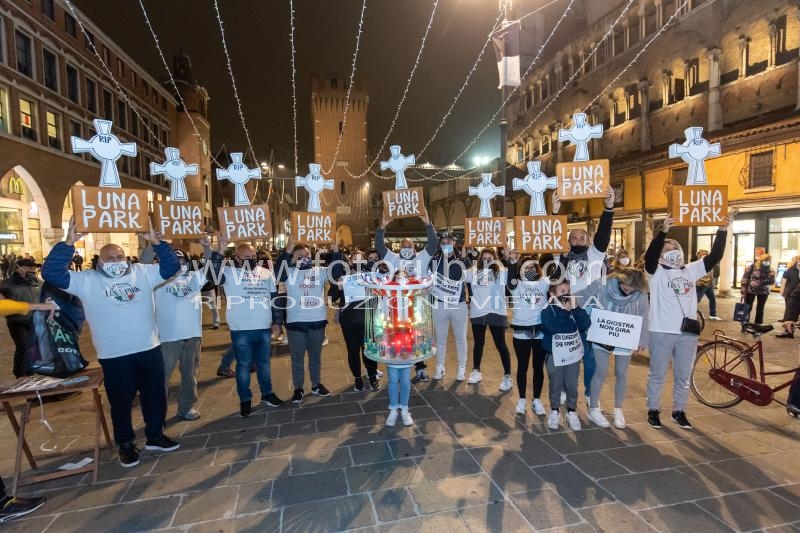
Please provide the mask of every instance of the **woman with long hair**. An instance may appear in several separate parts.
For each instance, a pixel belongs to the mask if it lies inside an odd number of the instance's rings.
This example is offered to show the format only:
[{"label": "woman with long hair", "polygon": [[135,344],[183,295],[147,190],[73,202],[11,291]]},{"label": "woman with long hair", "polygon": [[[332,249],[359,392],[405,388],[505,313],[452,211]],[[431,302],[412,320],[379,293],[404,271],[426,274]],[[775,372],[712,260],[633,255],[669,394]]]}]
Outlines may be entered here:
[{"label": "woman with long hair", "polygon": [[775,280],[775,272],[771,267],[771,256],[768,254],[761,254],[752,265],[745,270],[741,282],[741,293],[744,301],[752,307],[755,300],[757,300],[756,307],[756,313],[753,322],[757,324],[763,323],[763,317],[765,305],[770,291],[770,286],[774,284]]}]

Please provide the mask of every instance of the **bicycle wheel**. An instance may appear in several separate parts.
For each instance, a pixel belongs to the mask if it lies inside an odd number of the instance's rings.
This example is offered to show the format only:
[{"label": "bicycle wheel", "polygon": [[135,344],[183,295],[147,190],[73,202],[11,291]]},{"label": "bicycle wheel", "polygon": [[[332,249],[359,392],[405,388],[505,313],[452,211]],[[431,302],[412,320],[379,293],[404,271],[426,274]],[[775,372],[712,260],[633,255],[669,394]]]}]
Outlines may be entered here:
[{"label": "bicycle wheel", "polygon": [[743,357],[741,348],[730,343],[722,341],[708,343],[700,347],[694,361],[691,378],[690,387],[695,397],[703,404],[716,408],[725,408],[733,406],[741,402],[742,398],[735,393],[727,389],[710,377],[710,369],[720,369],[738,376],[755,379],[755,369],[750,357]]},{"label": "bicycle wheel", "polygon": [[700,331],[702,332],[704,329],[706,324],[706,320],[704,314],[698,310],[697,315],[697,320],[699,321],[700,325]]}]

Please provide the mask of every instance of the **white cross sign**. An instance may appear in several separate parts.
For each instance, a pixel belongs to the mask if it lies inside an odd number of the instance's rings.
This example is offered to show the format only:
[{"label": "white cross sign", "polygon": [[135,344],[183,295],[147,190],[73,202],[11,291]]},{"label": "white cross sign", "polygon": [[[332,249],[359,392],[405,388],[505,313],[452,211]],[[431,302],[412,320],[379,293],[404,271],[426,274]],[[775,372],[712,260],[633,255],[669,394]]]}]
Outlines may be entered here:
[{"label": "white cross sign", "polygon": [[388,161],[380,162],[380,169],[382,170],[391,169],[395,174],[396,182],[395,190],[399,190],[408,188],[404,172],[407,167],[415,164],[415,155],[404,156],[401,152],[401,147],[398,145],[394,145],[390,147],[391,156]]},{"label": "white cross sign", "polygon": [[245,188],[245,184],[251,179],[261,179],[261,172],[259,168],[250,169],[242,162],[243,158],[243,153],[231,153],[230,155],[232,162],[227,169],[216,169],[217,180],[228,180],[235,185],[235,197],[234,206],[251,205]]},{"label": "white cross sign", "polygon": [[71,136],[72,153],[88,153],[101,163],[101,170],[100,187],[106,187],[121,188],[121,182],[116,164],[117,161],[122,155],[132,157],[137,155],[137,147],[135,143],[121,143],[117,137],[111,133],[112,121],[99,119],[93,121],[97,133],[88,141],[75,136]]},{"label": "white cross sign", "polygon": [[686,141],[681,144],[673,144],[669,146],[669,157],[674,158],[679,157],[688,164],[688,168],[686,185],[707,185],[707,180],[704,160],[721,155],[721,147],[719,143],[711,144],[702,137],[703,127],[690,127],[685,130]]},{"label": "white cross sign", "polygon": [[540,171],[541,163],[538,161],[529,161],[527,164],[528,174],[524,179],[514,178],[512,182],[513,190],[522,190],[531,196],[531,201],[529,211],[529,216],[546,215],[544,194],[547,189],[557,189],[557,177],[548,177]]},{"label": "white cross sign", "polygon": [[492,173],[482,173],[482,179],[481,183],[473,187],[469,187],[468,194],[471,196],[477,196],[481,202],[479,217],[488,218],[492,218],[491,200],[496,196],[505,195],[505,186],[494,186],[491,181],[492,177]]},{"label": "white cross sign", "polygon": [[178,148],[170,147],[165,148],[166,160],[162,165],[154,162],[150,162],[150,174],[154,176],[164,174],[170,183],[170,198],[174,201],[188,201],[188,195],[185,183],[186,176],[198,174],[198,164],[187,165],[180,157],[180,152]]},{"label": "white cross sign", "polygon": [[304,177],[296,176],[295,181],[296,187],[302,187],[308,192],[309,196],[307,212],[318,213],[322,211],[321,207],[320,196],[323,190],[334,190],[334,179],[325,179],[321,174],[321,166],[312,162],[309,166],[309,174]]},{"label": "white cross sign", "polygon": [[592,139],[598,139],[602,137],[603,133],[603,124],[592,126],[586,122],[587,114],[580,112],[573,114],[573,121],[572,126],[568,129],[559,129],[558,138],[559,142],[569,141],[576,145],[576,150],[573,161],[589,161],[588,141]]}]

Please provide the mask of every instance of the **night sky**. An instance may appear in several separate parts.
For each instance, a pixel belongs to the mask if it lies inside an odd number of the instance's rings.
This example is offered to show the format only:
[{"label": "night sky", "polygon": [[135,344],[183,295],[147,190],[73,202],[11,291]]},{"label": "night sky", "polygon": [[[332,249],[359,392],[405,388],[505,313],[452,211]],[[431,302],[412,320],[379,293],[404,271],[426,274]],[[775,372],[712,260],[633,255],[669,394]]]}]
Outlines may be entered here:
[{"label": "night sky", "polygon": [[[228,46],[247,123],[257,157],[265,159],[271,146],[278,162],[291,163],[292,129],[288,0],[219,0]],[[433,132],[463,82],[497,16],[498,0],[440,0],[420,65],[389,144],[402,144],[405,153],[416,152]],[[415,58],[433,6],[433,0],[368,0],[355,79],[369,88],[368,134],[370,151],[376,151],[387,132]],[[209,91],[213,148],[223,143],[229,148],[244,151],[246,141],[236,108],[212,0],[144,0],[145,5],[170,66],[173,53],[183,47],[191,56],[196,77]],[[295,28],[300,166],[311,157],[312,145],[309,105],[311,76],[315,73],[349,77],[361,5],[361,0],[295,0]],[[454,156],[463,151],[500,104],[494,53],[490,43],[478,68],[444,128],[421,162],[437,153]],[[111,10],[108,0],[74,0],[76,5],[133,58],[159,80],[166,76],[137,0],[114,2]],[[499,156],[499,126],[495,123],[466,156],[470,162],[475,155]]]}]

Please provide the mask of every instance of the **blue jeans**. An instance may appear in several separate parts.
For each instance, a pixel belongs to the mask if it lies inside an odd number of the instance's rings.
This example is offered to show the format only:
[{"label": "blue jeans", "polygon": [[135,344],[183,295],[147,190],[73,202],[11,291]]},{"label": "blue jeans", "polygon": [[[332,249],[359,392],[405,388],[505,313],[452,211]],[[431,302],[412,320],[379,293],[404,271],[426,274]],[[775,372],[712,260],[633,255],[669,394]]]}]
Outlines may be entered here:
[{"label": "blue jeans", "polygon": [[220,363],[220,367],[223,368],[230,369],[234,360],[235,356],[233,346],[231,346],[223,355]]},{"label": "blue jeans", "polygon": [[585,395],[590,396],[591,383],[596,367],[596,363],[592,347],[592,343],[586,342],[584,345],[585,350],[583,358],[584,374],[584,379]]},{"label": "blue jeans", "polygon": [[716,301],[715,295],[713,287],[706,286],[696,285],[697,301],[699,303],[704,295],[708,297],[709,303],[709,311],[711,316],[717,316]]},{"label": "blue jeans", "polygon": [[399,367],[400,366],[387,365],[388,377],[388,385],[389,409],[403,408],[407,410],[409,401],[411,384],[411,367],[407,366]]},{"label": "blue jeans", "polygon": [[236,374],[237,393],[241,402],[252,400],[252,393],[250,389],[250,372],[251,364],[255,364],[257,378],[262,396],[267,396],[273,392],[270,373],[271,337],[270,329],[260,329],[258,330],[251,330],[231,331],[232,345],[235,358],[237,363]]}]

